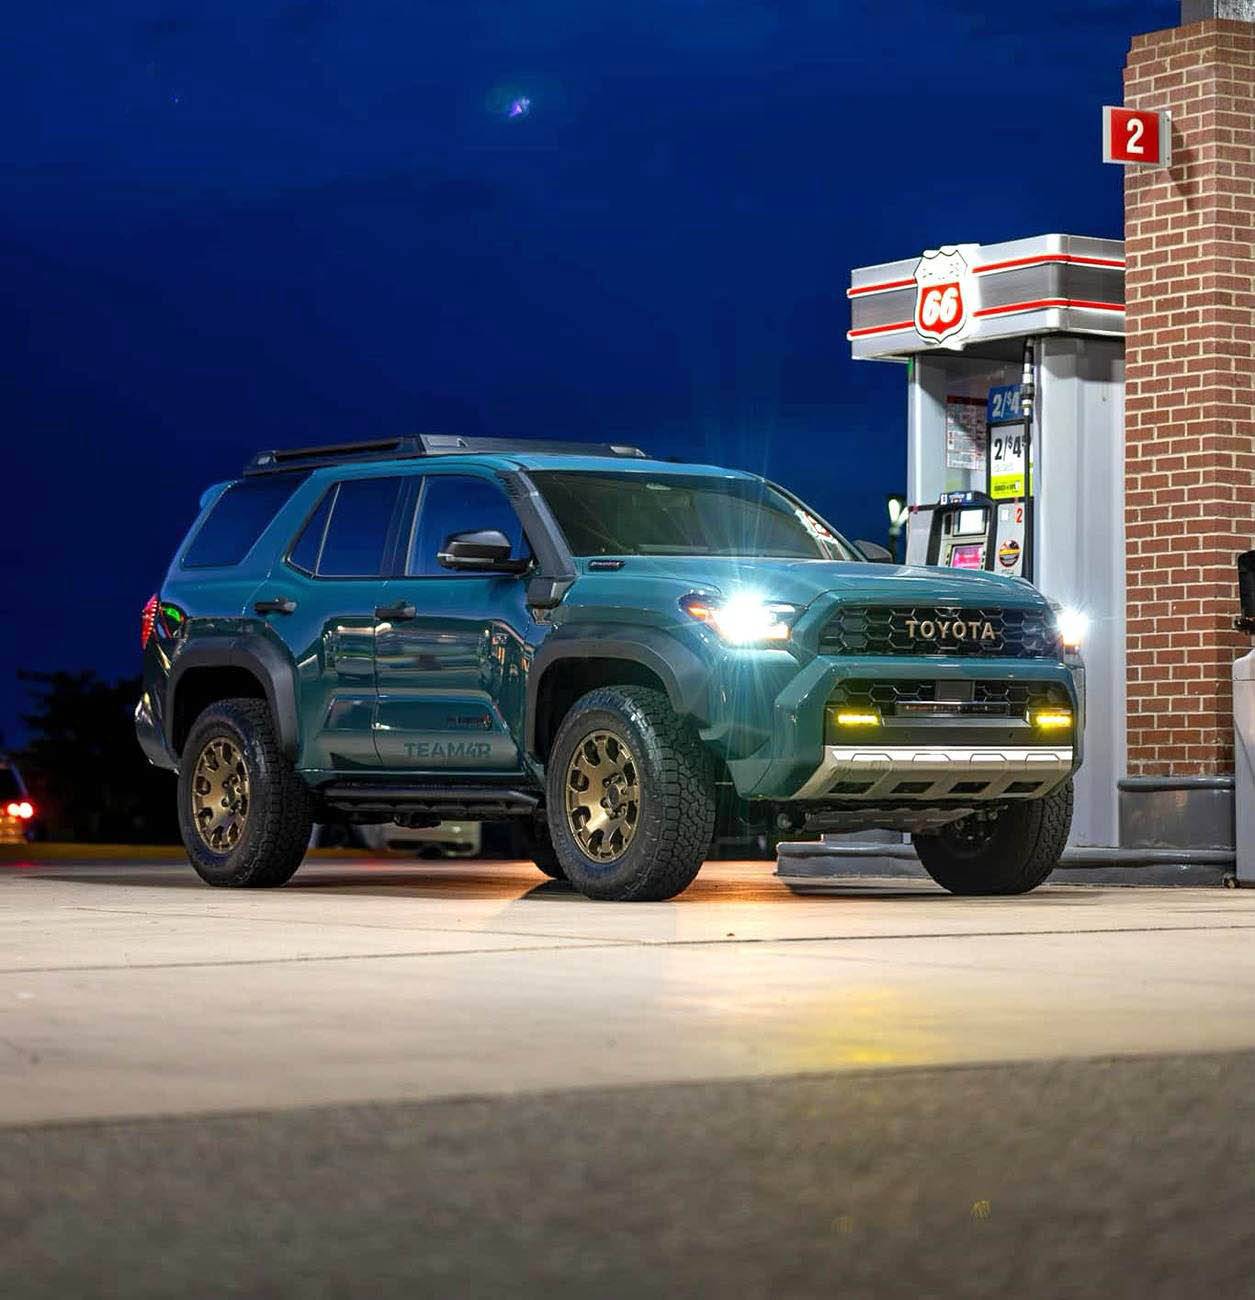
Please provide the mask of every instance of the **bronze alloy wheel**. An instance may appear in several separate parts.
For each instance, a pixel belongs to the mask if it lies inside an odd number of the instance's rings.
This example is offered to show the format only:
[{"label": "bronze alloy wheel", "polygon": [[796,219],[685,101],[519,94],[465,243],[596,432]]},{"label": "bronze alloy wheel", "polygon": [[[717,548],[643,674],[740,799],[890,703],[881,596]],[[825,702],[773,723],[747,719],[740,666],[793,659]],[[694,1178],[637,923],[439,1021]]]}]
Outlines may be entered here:
[{"label": "bronze alloy wheel", "polygon": [[594,862],[612,862],[624,854],[635,836],[640,816],[640,794],[637,764],[631,750],[621,737],[609,731],[597,731],[584,738],[576,748],[569,763],[565,782],[567,823],[571,834],[583,853]]},{"label": "bronze alloy wheel", "polygon": [[206,743],[197,760],[191,785],[192,816],[198,832],[205,845],[216,854],[228,854],[239,842],[247,822],[249,807],[249,773],[242,752],[230,738],[216,737]]}]

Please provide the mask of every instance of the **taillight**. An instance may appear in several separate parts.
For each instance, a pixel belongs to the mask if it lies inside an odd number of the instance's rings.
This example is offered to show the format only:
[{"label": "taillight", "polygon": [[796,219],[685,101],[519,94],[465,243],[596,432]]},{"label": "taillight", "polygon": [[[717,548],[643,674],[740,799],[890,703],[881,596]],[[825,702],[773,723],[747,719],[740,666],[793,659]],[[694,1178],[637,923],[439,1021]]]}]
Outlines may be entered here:
[{"label": "taillight", "polygon": [[158,597],[155,593],[146,603],[143,608],[141,618],[141,649],[145,649],[154,629],[158,607]]},{"label": "taillight", "polygon": [[7,806],[6,811],[9,816],[22,819],[27,820],[33,817],[34,811],[33,805],[26,801],[19,802],[10,802]]}]

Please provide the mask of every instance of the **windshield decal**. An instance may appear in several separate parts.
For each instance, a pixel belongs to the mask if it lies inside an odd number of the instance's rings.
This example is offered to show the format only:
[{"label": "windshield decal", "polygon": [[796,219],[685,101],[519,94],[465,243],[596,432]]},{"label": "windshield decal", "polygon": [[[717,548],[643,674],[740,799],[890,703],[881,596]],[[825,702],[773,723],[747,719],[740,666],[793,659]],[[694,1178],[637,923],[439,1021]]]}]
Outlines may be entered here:
[{"label": "windshield decal", "polygon": [[798,519],[812,536],[823,543],[836,545],[837,540],[834,534],[816,518],[800,507],[795,507],[794,512]]}]

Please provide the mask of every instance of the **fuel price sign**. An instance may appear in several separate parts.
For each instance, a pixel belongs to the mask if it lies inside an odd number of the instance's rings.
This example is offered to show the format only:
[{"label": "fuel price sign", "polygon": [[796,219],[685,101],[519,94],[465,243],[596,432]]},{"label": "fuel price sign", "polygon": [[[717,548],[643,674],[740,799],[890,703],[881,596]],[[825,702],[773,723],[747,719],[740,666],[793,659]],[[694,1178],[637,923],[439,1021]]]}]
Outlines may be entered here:
[{"label": "fuel price sign", "polygon": [[1026,497],[1026,464],[1027,442],[1023,423],[990,428],[989,436],[989,495],[995,500]]}]

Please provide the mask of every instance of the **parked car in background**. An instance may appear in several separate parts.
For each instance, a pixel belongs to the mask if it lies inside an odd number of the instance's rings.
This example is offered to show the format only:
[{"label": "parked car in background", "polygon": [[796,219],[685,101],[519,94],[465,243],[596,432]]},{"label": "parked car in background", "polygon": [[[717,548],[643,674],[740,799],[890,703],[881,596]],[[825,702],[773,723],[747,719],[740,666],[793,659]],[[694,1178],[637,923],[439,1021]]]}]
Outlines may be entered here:
[{"label": "parked car in background", "polygon": [[474,857],[478,855],[481,841],[480,824],[475,822],[442,821],[431,827],[408,827],[393,823],[366,825],[359,828],[362,838],[367,846],[376,852],[391,851],[422,857]]},{"label": "parked car in background", "polygon": [[442,821],[433,826],[409,827],[393,823],[380,823],[357,825],[333,824],[317,826],[314,841],[315,847],[336,847],[359,848],[372,853],[391,852],[426,858],[468,858],[480,855],[482,839],[480,823],[470,821]]},{"label": "parked car in background", "polygon": [[12,844],[23,843],[33,838],[35,809],[17,766],[10,760],[0,755],[0,844]]}]

